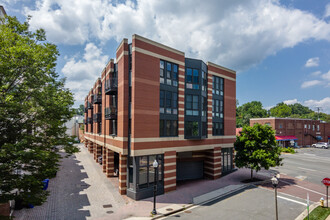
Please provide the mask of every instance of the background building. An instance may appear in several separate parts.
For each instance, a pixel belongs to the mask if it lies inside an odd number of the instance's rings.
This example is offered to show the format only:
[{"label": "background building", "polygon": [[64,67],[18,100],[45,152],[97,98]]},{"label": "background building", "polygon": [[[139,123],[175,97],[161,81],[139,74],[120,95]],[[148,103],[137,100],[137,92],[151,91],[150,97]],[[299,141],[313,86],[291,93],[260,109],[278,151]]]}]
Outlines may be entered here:
[{"label": "background building", "polygon": [[[101,155],[103,159],[102,169],[108,177],[118,176],[120,193],[139,200],[153,195],[154,175],[157,175],[158,194],[175,190],[178,181],[202,178],[208,178],[215,179],[232,170],[234,166],[233,144],[236,139],[235,132],[236,116],[236,75],[234,71],[209,62],[205,63],[201,60],[185,58],[185,53],[137,35],[133,35],[131,44],[126,38],[121,42],[116,52],[116,62],[111,59],[106,66],[85,99],[85,143],[96,161]],[[152,165],[155,159],[159,165],[155,173]]]},{"label": "background building", "polygon": [[291,118],[279,118],[271,117],[269,118],[256,118],[250,119],[250,126],[252,126],[256,123],[263,124],[261,125],[267,124],[272,127],[275,131],[276,138],[282,146],[287,147],[292,145],[292,143],[299,146],[310,146],[317,142],[328,142],[330,134],[330,123],[322,122],[318,120],[305,119]]}]

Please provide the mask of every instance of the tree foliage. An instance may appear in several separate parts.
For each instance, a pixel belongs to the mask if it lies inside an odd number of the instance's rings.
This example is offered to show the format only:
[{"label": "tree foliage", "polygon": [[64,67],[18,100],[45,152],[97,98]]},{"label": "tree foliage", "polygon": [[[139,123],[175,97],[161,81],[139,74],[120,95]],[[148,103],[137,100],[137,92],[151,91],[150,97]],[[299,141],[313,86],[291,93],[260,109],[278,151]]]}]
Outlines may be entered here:
[{"label": "tree foliage", "polygon": [[241,106],[237,107],[236,114],[237,117],[236,118],[237,127],[239,127],[248,126],[250,123],[250,118],[260,118],[267,117],[267,110],[263,109],[262,103],[258,101],[253,101],[244,104]]},{"label": "tree foliage", "polygon": [[275,117],[279,117],[283,118],[288,117],[291,115],[292,111],[291,107],[286,104],[282,102],[280,103],[279,103],[274,107],[270,109],[271,116]]},{"label": "tree foliage", "polygon": [[235,160],[236,166],[240,168],[245,167],[251,169],[251,180],[253,176],[253,170],[258,172],[262,168],[267,170],[271,167],[273,167],[281,165],[281,157],[280,159],[281,150],[276,141],[274,132],[270,126],[266,125],[261,125],[257,123],[252,127],[248,126],[244,126],[239,137],[238,135],[236,141],[234,144],[236,153]]},{"label": "tree foliage", "polygon": [[45,201],[48,192],[42,190],[42,179],[53,177],[58,169],[58,162],[60,158],[57,146],[63,146],[68,153],[76,152],[77,148],[70,144],[72,139],[65,134],[66,129],[63,124],[72,117],[74,112],[71,108],[73,101],[72,93],[64,87],[64,82],[55,71],[56,61],[59,54],[56,45],[46,42],[45,32],[41,29],[34,32],[29,31],[29,22],[20,23],[16,18],[7,16],[0,26],[0,130],[0,203],[13,199],[22,199],[27,203],[38,205]]},{"label": "tree foliage", "polygon": [[75,109],[76,112],[74,112],[78,115],[84,116],[84,111],[85,113],[84,109],[85,109],[84,105],[81,104],[79,107],[80,108]]}]

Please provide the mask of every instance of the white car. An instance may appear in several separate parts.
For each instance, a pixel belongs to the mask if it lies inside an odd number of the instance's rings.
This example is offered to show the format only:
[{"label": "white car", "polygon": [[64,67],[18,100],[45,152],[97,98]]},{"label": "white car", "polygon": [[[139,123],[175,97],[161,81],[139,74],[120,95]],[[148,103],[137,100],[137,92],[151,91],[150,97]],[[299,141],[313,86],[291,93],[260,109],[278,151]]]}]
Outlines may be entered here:
[{"label": "white car", "polygon": [[319,142],[317,143],[312,145],[312,147],[319,148],[328,149],[329,146],[328,145],[326,142]]}]

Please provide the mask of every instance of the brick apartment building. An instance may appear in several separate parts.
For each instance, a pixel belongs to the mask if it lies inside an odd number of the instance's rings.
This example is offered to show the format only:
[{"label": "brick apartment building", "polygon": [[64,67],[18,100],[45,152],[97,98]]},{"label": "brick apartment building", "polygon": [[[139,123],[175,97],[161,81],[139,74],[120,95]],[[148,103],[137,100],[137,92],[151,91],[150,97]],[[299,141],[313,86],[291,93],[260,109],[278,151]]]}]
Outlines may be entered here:
[{"label": "brick apartment building", "polygon": [[101,156],[103,161],[102,168],[107,177],[117,177],[119,182],[119,190],[121,194],[126,194],[130,197],[137,200],[152,196],[155,172],[152,164],[155,159],[159,165],[156,171],[158,194],[175,190],[178,181],[205,178],[215,179],[232,170],[234,166],[233,144],[236,139],[235,133],[236,75],[234,71],[209,62],[205,63],[201,60],[185,58],[185,53],[137,35],[132,35],[132,43],[128,43],[128,39],[123,39],[116,51],[116,62],[111,59],[106,66],[85,99],[85,143],[95,160]]},{"label": "brick apartment building", "polygon": [[328,142],[330,137],[330,123],[321,122],[320,120],[303,119],[295,118],[279,118],[271,117],[269,118],[256,118],[250,119],[250,126],[252,126],[256,123],[263,124],[267,124],[271,126],[275,131],[276,138],[280,145],[286,147],[291,146],[291,143],[295,143],[295,145],[302,146],[310,146],[315,143],[320,142]]}]

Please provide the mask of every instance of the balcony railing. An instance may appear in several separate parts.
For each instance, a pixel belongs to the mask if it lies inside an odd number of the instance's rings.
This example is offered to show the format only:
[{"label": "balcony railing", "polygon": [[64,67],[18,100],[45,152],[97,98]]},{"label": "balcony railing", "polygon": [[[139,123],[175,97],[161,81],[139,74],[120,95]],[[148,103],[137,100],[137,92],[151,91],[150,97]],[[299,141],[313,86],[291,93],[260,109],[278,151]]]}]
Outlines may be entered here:
[{"label": "balcony railing", "polygon": [[112,78],[105,81],[105,92],[106,94],[110,94],[111,95],[116,94],[118,86],[118,79],[116,78]]},{"label": "balcony railing", "polygon": [[93,102],[94,104],[98,104],[102,103],[102,94],[96,94],[94,95],[93,96]]},{"label": "balcony railing", "polygon": [[84,113],[87,113],[88,111],[88,107],[85,107],[84,109]]},{"label": "balcony railing", "polygon": [[93,122],[92,118],[90,117],[88,118],[87,119],[87,124],[92,124]]},{"label": "balcony railing", "polygon": [[109,108],[105,108],[105,119],[108,120],[112,120],[117,119],[117,108],[115,107],[107,107]]},{"label": "balcony railing", "polygon": [[93,107],[92,103],[88,102],[87,105],[88,110],[89,109],[93,109]]},{"label": "balcony railing", "polygon": [[93,115],[93,121],[96,122],[101,122],[102,117],[101,113],[97,113]]}]

